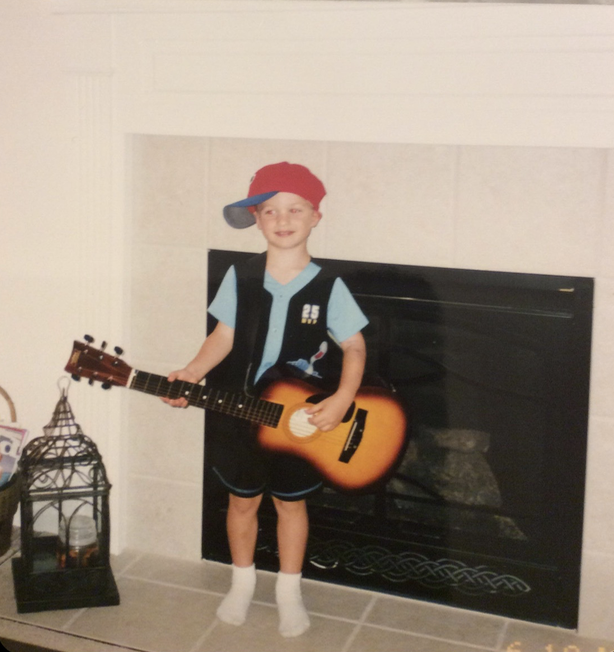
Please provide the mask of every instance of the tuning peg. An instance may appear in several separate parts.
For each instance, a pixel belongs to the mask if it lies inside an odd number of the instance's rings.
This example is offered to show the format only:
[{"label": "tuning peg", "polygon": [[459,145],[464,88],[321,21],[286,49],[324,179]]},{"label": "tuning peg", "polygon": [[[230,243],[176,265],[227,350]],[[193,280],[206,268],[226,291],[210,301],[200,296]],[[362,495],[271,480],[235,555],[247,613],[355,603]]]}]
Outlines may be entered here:
[{"label": "tuning peg", "polygon": [[91,385],[94,385],[94,378],[90,378],[88,382],[90,386]]},{"label": "tuning peg", "polygon": [[80,376],[76,374],[72,374],[71,377],[74,381],[78,382],[82,379],[81,378]]},{"label": "tuning peg", "polygon": [[107,342],[105,341],[103,341],[100,346],[100,350],[103,351],[104,351],[107,345]]},{"label": "tuning peg", "polygon": [[124,352],[124,351],[121,347],[117,346],[115,346],[114,349],[115,353],[119,356],[123,354]]},{"label": "tuning peg", "polygon": [[94,342],[94,338],[91,336],[87,334],[85,335],[84,336],[84,340],[90,344]]},{"label": "tuning peg", "polygon": [[102,389],[107,390],[109,390],[111,388],[111,384],[107,382],[106,382],[101,385]]}]

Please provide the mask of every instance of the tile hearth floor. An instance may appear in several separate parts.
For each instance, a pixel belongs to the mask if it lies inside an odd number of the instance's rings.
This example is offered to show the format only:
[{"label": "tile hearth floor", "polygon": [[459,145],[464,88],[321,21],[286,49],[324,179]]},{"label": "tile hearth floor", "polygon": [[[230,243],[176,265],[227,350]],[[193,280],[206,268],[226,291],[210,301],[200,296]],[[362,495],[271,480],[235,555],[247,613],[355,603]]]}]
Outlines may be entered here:
[{"label": "tile hearth floor", "polygon": [[614,642],[582,638],[569,631],[377,593],[306,580],[303,585],[304,599],[312,621],[312,628],[299,638],[285,639],[277,633],[277,613],[274,603],[274,574],[259,571],[257,593],[245,625],[238,627],[223,624],[214,617],[216,609],[228,586],[230,574],[228,566],[210,562],[190,562],[133,551],[124,552],[112,560],[113,573],[120,592],[121,604],[117,606],[17,614],[10,560],[18,552],[14,546],[0,561],[0,640],[13,640],[66,652],[355,652],[530,652],[576,650],[595,652],[614,650]]}]

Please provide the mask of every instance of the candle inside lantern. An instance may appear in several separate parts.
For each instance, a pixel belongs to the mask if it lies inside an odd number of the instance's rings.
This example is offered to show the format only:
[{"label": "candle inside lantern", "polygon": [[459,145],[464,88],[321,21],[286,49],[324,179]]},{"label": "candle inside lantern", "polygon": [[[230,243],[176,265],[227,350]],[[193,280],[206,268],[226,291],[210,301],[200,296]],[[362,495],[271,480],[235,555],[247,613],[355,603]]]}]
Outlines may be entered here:
[{"label": "candle inside lantern", "polygon": [[[69,522],[69,527],[60,529],[58,540],[58,563],[61,568],[76,568],[95,565],[98,557],[98,538],[96,524],[93,518],[85,515],[74,515]],[[68,529],[68,546],[66,540],[67,530]]]}]

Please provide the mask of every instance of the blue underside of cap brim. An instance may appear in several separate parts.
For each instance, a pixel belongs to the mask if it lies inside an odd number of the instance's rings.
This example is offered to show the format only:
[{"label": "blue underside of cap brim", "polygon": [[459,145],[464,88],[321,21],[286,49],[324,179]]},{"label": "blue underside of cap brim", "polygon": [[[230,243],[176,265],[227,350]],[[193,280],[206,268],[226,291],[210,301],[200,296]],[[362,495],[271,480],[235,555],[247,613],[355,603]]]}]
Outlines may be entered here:
[{"label": "blue underside of cap brim", "polygon": [[255,206],[276,195],[278,191],[274,191],[252,196],[229,205],[225,206],[223,210],[223,215],[228,224],[232,227],[240,229],[249,227],[255,224],[255,216],[249,211],[249,207]]},{"label": "blue underside of cap brim", "polygon": [[227,207],[248,207],[257,205],[276,195],[280,191],[274,191],[265,193],[255,195],[231,204]]}]

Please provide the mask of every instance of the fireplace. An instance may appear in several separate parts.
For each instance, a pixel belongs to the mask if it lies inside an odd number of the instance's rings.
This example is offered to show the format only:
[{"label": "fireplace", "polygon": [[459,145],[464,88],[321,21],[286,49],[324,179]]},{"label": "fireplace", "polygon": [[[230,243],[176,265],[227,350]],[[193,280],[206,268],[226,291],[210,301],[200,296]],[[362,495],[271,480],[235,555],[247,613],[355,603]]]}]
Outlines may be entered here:
[{"label": "fireplace", "polygon": [[[385,380],[396,392],[408,414],[407,444],[391,476],[377,486],[358,493],[341,493],[329,487],[310,501],[311,531],[304,576],[571,628],[577,626],[585,475],[593,282],[588,278],[491,272],[355,262],[328,261],[346,281],[371,322],[364,332],[368,348],[367,378]],[[209,469],[205,468],[203,538],[203,557],[215,560],[230,561],[224,534],[226,496]],[[256,565],[273,570],[277,569],[273,507],[263,503]],[[213,296],[228,265],[251,254],[214,250],[209,253],[209,296]]]}]

